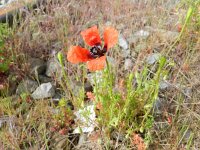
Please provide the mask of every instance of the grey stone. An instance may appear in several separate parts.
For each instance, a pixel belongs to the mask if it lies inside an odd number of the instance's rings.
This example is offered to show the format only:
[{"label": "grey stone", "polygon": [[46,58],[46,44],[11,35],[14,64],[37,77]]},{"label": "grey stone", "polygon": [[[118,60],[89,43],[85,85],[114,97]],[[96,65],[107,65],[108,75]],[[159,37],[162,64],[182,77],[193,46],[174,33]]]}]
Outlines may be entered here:
[{"label": "grey stone", "polygon": [[46,62],[43,60],[39,58],[29,58],[28,61],[30,64],[30,73],[31,75],[35,75],[37,78],[39,74],[43,74],[45,72],[46,68]]},{"label": "grey stone", "polygon": [[[66,101],[66,105],[65,106],[71,110],[74,110],[74,107],[71,101],[67,100],[68,99],[72,98],[70,97],[66,97],[65,95],[61,95],[57,90],[55,94],[51,99],[55,106],[58,106],[60,101],[65,100]],[[55,113],[58,111],[61,111],[59,109],[57,110],[55,109],[56,112]]]},{"label": "grey stone", "polygon": [[183,93],[186,95],[184,96],[191,97],[192,93],[192,88],[191,87],[187,87],[183,89]]},{"label": "grey stone", "polygon": [[168,100],[167,102],[165,98],[158,97],[154,102],[153,107],[154,113],[153,111],[154,115],[157,115],[162,114],[165,110],[166,106],[168,106]]},{"label": "grey stone", "polygon": [[170,83],[169,83],[165,81],[161,81],[159,86],[160,90],[165,90],[169,88],[171,86]]},{"label": "grey stone", "polygon": [[71,80],[71,84],[70,84],[73,91],[72,91],[75,96],[78,96],[80,94],[81,90],[85,89],[83,90],[86,92],[90,92],[94,89],[93,88],[90,82],[88,80],[87,82],[83,84],[82,82],[74,81],[72,82]]},{"label": "grey stone", "polygon": [[111,137],[116,140],[121,142],[125,140],[125,135],[121,133],[115,131],[111,133]]},{"label": "grey stone", "polygon": [[138,30],[140,31],[135,32],[133,36],[138,38],[147,39],[150,35],[151,34],[147,31],[143,30]]},{"label": "grey stone", "polygon": [[26,79],[22,81],[21,81],[18,86],[16,90],[16,94],[19,95],[23,93],[27,93],[30,94],[38,87],[38,83],[35,81],[30,79]]},{"label": "grey stone", "polygon": [[93,88],[90,82],[86,82],[84,85],[84,88],[85,92],[90,92],[94,89]]},{"label": "grey stone", "polygon": [[[180,90],[181,92],[182,90],[182,92],[186,97],[190,99],[192,95],[192,87],[185,86],[181,84],[177,83],[172,85],[174,86],[173,87]],[[187,100],[188,100],[188,99],[187,98]]]},{"label": "grey stone", "polygon": [[8,78],[9,84],[8,95],[14,95],[16,93],[17,85],[17,80],[16,75],[11,73]]},{"label": "grey stone", "polygon": [[125,70],[129,70],[133,68],[133,61],[130,59],[125,59],[124,68]]},{"label": "grey stone", "polygon": [[52,97],[52,101],[59,102],[62,97],[59,93],[56,92],[54,96]]},{"label": "grey stone", "polygon": [[0,7],[5,7],[6,5],[7,4],[13,2],[15,0],[1,0],[0,3]]},{"label": "grey stone", "polygon": [[77,82],[73,82],[71,81],[70,83],[73,95],[75,96],[79,96],[79,95],[81,91],[82,89],[83,91],[83,85],[82,87],[81,83]]},{"label": "grey stone", "polygon": [[88,138],[87,139],[87,134],[83,133],[81,134],[80,134],[78,143],[78,147],[86,143],[86,142]]},{"label": "grey stone", "polygon": [[52,97],[55,95],[55,88],[50,82],[48,83],[44,83],[39,86],[31,95],[32,98],[35,99],[42,99]]},{"label": "grey stone", "polygon": [[162,112],[163,103],[160,98],[157,98],[154,104],[153,109],[155,114],[161,114]]},{"label": "grey stone", "polygon": [[153,64],[160,59],[161,55],[160,53],[154,53],[147,57],[147,60],[146,60],[149,65],[152,65]]},{"label": "grey stone", "polygon": [[13,131],[14,127],[14,117],[13,116],[9,117],[5,116],[6,117],[0,117],[0,128],[2,128],[4,126],[8,126],[10,130],[11,128]]},{"label": "grey stone", "polygon": [[51,78],[44,75],[39,75],[38,80],[39,78],[40,83],[44,83],[51,82],[53,80]]},{"label": "grey stone", "polygon": [[188,141],[192,133],[193,132],[189,129],[185,132],[184,136],[184,140]]},{"label": "grey stone", "polygon": [[118,43],[121,48],[125,50],[127,50],[129,47],[128,43],[124,36],[120,34],[119,36]]},{"label": "grey stone", "polygon": [[47,64],[46,75],[49,77],[55,77],[53,76],[58,75],[60,78],[62,75],[62,68],[59,62],[58,61],[54,56],[53,58],[49,59],[51,60],[48,60]]}]

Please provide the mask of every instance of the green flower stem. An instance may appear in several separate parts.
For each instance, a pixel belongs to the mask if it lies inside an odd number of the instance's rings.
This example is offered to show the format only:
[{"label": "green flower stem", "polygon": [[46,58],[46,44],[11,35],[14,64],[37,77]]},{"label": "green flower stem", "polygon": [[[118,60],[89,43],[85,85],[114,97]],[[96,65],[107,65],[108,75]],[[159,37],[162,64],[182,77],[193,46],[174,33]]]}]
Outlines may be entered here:
[{"label": "green flower stem", "polygon": [[[70,93],[71,96],[73,96],[73,93],[71,87],[69,83],[69,79],[66,74],[64,67],[63,59],[63,55],[59,52],[57,55],[59,61],[61,65],[62,73],[65,81],[68,89]],[[61,81],[61,85],[64,87],[63,83]]]}]

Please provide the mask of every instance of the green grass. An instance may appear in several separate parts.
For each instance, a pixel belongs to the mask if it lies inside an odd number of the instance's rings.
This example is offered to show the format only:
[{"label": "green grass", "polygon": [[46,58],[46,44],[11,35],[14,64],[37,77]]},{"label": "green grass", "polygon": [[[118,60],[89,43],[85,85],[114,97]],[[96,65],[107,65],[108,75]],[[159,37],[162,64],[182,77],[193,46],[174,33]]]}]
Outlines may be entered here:
[{"label": "green grass", "polygon": [[5,39],[9,37],[10,33],[10,30],[7,24],[5,23],[0,23],[0,73],[8,71],[10,62],[11,60],[10,55],[9,57],[7,53],[6,55],[7,51],[6,53],[7,50],[5,48]]}]

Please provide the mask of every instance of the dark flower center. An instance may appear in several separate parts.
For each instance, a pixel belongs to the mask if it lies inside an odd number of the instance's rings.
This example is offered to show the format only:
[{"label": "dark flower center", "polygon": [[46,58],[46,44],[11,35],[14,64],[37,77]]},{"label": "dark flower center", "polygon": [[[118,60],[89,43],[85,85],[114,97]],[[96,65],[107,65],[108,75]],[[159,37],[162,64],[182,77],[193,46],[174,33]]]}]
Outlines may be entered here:
[{"label": "dark flower center", "polygon": [[99,57],[104,56],[107,50],[107,49],[104,45],[103,49],[102,46],[99,44],[98,44],[94,46],[90,49],[90,53],[93,58],[95,58]]}]

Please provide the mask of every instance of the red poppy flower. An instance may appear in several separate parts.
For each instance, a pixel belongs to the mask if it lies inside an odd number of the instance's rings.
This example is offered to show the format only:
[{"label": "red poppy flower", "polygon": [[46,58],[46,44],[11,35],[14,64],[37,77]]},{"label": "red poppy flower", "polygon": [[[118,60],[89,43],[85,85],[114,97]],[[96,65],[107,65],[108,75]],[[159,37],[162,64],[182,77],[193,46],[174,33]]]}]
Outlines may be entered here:
[{"label": "red poppy flower", "polygon": [[102,43],[99,32],[97,28],[97,26],[93,26],[93,27],[81,32],[83,39],[87,45],[91,46],[91,48],[92,49],[88,50],[79,46],[72,46],[68,52],[67,57],[68,61],[75,64],[78,63],[83,62],[87,62],[87,67],[90,71],[94,71],[103,69],[106,63],[106,58],[105,53],[112,47],[117,43],[118,39],[118,33],[114,28],[110,27],[106,27],[103,35],[104,41],[104,46],[102,46]]}]

